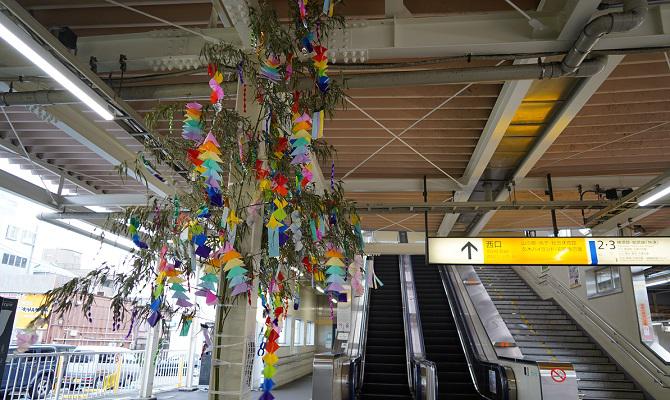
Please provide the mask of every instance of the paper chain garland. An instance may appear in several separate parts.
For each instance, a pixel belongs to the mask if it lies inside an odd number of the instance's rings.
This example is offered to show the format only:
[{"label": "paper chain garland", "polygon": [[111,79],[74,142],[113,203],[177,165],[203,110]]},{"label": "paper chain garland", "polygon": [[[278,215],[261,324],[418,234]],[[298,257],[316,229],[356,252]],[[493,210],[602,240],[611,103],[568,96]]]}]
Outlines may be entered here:
[{"label": "paper chain garland", "polygon": [[199,143],[202,139],[203,136],[201,119],[202,105],[196,102],[192,102],[187,104],[186,103],[185,117],[182,134],[183,138]]},{"label": "paper chain garland", "polygon": [[326,55],[327,48],[320,45],[314,46],[315,54],[312,58],[314,62],[314,66],[317,74],[316,78],[316,82],[319,89],[322,93],[326,93],[329,89],[330,80],[327,74],[328,65],[327,65],[328,59]]}]

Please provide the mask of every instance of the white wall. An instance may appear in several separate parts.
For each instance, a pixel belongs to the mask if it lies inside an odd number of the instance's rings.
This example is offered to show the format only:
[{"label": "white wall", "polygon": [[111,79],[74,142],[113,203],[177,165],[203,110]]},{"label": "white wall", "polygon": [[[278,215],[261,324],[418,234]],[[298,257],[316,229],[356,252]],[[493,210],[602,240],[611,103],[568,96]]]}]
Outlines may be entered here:
[{"label": "white wall", "polygon": [[[666,375],[670,375],[670,366],[664,366],[662,361],[642,344],[640,337],[630,268],[620,267],[620,274],[623,291],[619,293],[588,299],[586,295],[585,272],[589,267],[580,267],[579,271],[581,286],[576,287],[569,290],[578,297],[581,302],[589,307],[646,357],[654,361]],[[665,399],[670,398],[670,389],[664,389],[659,385],[634,362],[630,354],[624,351],[594,324],[587,318],[581,310],[573,306],[564,294],[554,290],[547,284],[539,284],[536,278],[541,273],[541,266],[515,267],[525,281],[536,290],[542,298],[553,298],[568,312],[570,316],[590,334],[607,353],[647,392],[657,399]],[[548,273],[562,283],[565,287],[569,288],[568,268],[564,266],[551,266]],[[635,353],[631,348],[630,352]]]}]

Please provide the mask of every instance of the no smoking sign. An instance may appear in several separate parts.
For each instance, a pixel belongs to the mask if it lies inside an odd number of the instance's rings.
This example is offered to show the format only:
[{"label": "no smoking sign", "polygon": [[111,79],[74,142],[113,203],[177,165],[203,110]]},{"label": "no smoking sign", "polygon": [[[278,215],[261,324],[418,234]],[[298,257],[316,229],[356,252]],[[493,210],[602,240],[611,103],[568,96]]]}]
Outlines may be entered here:
[{"label": "no smoking sign", "polygon": [[562,369],[558,368],[555,368],[551,370],[550,375],[552,380],[557,383],[562,383],[566,380],[567,376],[566,372]]}]

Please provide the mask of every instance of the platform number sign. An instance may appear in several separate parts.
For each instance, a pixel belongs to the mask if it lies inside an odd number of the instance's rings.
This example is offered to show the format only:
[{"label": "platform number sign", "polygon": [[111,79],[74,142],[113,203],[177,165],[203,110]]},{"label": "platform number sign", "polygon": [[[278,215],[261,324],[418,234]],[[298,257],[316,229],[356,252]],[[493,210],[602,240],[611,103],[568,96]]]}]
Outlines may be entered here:
[{"label": "platform number sign", "polygon": [[632,266],[637,265],[670,265],[670,237],[576,237],[544,238],[532,237],[534,238],[429,238],[428,254],[429,262],[435,264],[498,265],[612,265]]}]

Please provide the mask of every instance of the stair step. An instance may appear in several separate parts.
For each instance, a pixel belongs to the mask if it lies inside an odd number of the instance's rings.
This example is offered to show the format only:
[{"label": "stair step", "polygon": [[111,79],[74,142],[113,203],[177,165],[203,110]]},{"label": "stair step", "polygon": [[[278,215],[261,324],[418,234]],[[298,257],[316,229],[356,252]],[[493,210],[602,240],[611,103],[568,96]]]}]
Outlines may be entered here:
[{"label": "stair step", "polygon": [[623,390],[619,391],[607,390],[584,390],[580,389],[579,391],[581,399],[587,400],[614,399],[639,400],[644,400],[644,395],[640,391],[634,390]]}]

